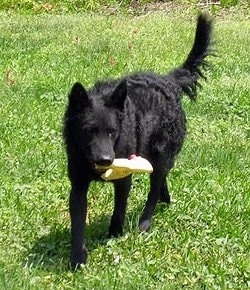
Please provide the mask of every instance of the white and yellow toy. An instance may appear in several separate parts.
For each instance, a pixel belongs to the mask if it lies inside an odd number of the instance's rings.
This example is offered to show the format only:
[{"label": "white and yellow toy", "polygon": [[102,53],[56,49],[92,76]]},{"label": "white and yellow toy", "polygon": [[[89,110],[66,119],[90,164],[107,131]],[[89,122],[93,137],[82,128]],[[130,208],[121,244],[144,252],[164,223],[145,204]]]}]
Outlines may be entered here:
[{"label": "white and yellow toy", "polygon": [[133,173],[139,172],[144,173],[149,173],[153,172],[153,168],[150,162],[146,159],[139,156],[133,155],[131,155],[129,159],[124,158],[120,158],[114,159],[113,163],[109,166],[104,166],[96,165],[96,169],[103,170],[107,170],[101,176],[101,178],[107,181],[124,178],[125,177]]}]

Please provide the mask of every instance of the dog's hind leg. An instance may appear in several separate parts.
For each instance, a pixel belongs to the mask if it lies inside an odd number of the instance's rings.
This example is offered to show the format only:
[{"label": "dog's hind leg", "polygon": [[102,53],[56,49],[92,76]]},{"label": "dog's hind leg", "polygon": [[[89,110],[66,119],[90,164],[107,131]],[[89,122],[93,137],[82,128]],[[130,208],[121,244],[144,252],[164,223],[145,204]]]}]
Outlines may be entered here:
[{"label": "dog's hind leg", "polygon": [[114,209],[109,228],[109,237],[113,236],[116,237],[123,234],[123,226],[125,218],[126,208],[127,204],[127,200],[131,186],[131,176],[130,176],[123,179],[115,181],[114,183],[115,191],[115,200]]},{"label": "dog's hind leg", "polygon": [[168,188],[167,181],[166,182],[164,178],[160,192],[159,202],[161,202],[169,204],[171,201],[171,200]]},{"label": "dog's hind leg", "polygon": [[166,175],[161,172],[154,171],[150,176],[150,191],[142,214],[139,221],[139,230],[141,231],[145,231],[149,230],[151,223],[152,216],[155,209],[157,203],[160,198],[164,198],[164,200],[170,200],[165,182],[165,176]]}]

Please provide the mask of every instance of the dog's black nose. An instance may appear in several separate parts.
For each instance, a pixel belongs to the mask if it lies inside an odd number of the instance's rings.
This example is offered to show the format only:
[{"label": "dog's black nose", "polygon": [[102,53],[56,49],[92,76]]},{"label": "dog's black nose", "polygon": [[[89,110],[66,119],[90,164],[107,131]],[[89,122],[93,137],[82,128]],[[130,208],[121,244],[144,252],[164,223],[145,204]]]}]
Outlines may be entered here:
[{"label": "dog's black nose", "polygon": [[113,160],[111,157],[112,156],[106,155],[101,156],[98,160],[97,159],[95,163],[98,165],[104,166],[108,166],[112,164]]}]

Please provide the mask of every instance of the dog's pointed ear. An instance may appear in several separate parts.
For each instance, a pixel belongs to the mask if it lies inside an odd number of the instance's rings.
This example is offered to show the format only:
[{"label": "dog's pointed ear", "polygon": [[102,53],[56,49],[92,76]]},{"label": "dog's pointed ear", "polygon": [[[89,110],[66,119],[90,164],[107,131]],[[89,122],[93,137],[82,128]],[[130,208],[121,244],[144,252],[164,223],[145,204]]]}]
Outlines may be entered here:
[{"label": "dog's pointed ear", "polygon": [[81,83],[77,82],[73,85],[73,86],[69,95],[69,105],[74,111],[78,112],[82,111],[85,107],[87,107],[91,105],[91,101],[87,93],[87,92]]},{"label": "dog's pointed ear", "polygon": [[121,81],[115,89],[111,96],[110,97],[106,102],[106,106],[110,107],[115,108],[121,111],[124,109],[124,104],[127,94],[127,84],[125,79]]}]

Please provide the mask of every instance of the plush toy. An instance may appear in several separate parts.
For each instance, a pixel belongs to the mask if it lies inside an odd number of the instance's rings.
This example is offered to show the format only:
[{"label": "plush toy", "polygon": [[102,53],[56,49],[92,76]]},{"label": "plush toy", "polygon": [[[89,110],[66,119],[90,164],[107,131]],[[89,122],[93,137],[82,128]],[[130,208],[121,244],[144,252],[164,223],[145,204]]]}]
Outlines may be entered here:
[{"label": "plush toy", "polygon": [[150,173],[154,170],[150,162],[146,159],[139,156],[137,156],[133,154],[129,158],[129,159],[124,158],[120,158],[114,159],[113,163],[109,166],[104,166],[96,165],[96,169],[105,170],[107,171],[101,175],[102,179],[106,180],[106,181],[118,179],[123,178],[133,173],[139,172]]}]

